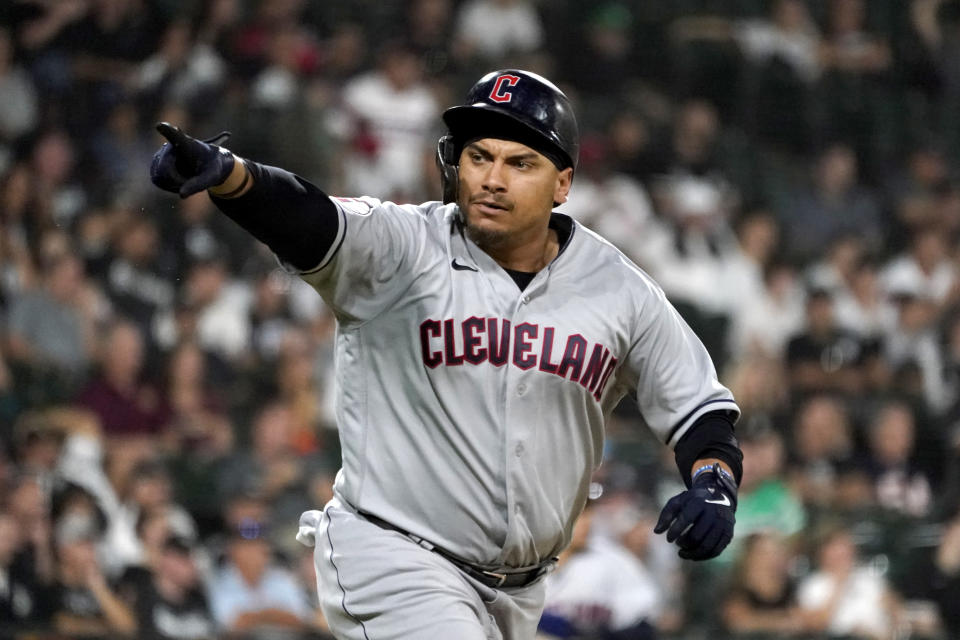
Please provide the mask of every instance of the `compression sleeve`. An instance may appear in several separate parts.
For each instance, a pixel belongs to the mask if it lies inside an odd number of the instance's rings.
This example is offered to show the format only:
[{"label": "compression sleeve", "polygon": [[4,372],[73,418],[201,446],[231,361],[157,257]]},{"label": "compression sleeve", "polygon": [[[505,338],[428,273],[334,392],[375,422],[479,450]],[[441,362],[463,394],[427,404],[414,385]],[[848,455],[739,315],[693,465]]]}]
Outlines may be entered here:
[{"label": "compression sleeve", "polygon": [[713,411],[700,416],[677,443],[674,449],[675,460],[685,484],[689,487],[691,482],[690,475],[692,466],[697,460],[707,458],[716,458],[726,463],[734,473],[734,478],[739,486],[742,476],[742,453],[734,433],[734,425],[727,411]]},{"label": "compression sleeve", "polygon": [[220,210],[272,250],[280,260],[302,271],[310,270],[317,266],[328,252],[337,237],[340,220],[336,206],[324,192],[308,181],[284,169],[261,164],[243,159],[254,185],[241,197],[225,199],[210,195],[211,199]]}]

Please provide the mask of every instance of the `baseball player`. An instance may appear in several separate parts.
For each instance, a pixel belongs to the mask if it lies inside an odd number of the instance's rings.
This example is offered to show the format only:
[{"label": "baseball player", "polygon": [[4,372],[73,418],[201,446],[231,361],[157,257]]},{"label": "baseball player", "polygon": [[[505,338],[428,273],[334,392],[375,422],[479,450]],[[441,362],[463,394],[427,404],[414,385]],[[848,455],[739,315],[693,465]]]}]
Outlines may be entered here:
[{"label": "baseball player", "polygon": [[394,638],[533,638],[544,600],[544,577],[570,539],[573,524],[586,502],[591,473],[601,463],[604,418],[625,394],[634,395],[646,423],[673,452],[687,489],[667,502],[654,530],[676,543],[683,558],[704,559],[717,555],[732,538],[741,458],[733,427],[739,411],[729,391],[719,383],[708,354],[653,281],[608,242],[552,208],[567,199],[577,162],[578,130],[570,102],[560,90],[541,76],[518,69],[485,74],[470,90],[465,103],[442,114],[449,133],[439,140],[438,160],[443,180],[443,201],[404,206],[370,197],[337,198],[285,170],[235,156],[214,139],[202,142],[163,122],[157,128],[168,140],[155,154],[150,173],[155,185],[184,197],[206,189],[218,208],[268,246],[320,294],[336,315],[337,417],[344,457],[330,504],[301,518],[299,540],[314,545],[321,607],[337,638],[375,640]]}]

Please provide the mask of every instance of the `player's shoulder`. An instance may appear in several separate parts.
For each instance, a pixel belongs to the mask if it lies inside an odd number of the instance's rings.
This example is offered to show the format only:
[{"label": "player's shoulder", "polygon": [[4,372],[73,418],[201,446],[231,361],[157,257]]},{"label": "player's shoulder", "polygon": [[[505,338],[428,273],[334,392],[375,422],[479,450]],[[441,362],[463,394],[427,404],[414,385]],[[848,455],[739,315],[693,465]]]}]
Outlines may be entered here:
[{"label": "player's shoulder", "polygon": [[625,284],[624,291],[634,291],[644,295],[663,296],[662,289],[650,275],[607,239],[579,222],[573,220],[574,239],[572,257],[583,270],[599,274],[602,278],[609,278]]},{"label": "player's shoulder", "polygon": [[331,196],[329,197],[344,213],[363,216],[369,215],[406,216],[428,220],[443,219],[452,206],[447,206],[440,202],[433,201],[420,204],[398,203],[380,200],[369,196],[349,197]]}]

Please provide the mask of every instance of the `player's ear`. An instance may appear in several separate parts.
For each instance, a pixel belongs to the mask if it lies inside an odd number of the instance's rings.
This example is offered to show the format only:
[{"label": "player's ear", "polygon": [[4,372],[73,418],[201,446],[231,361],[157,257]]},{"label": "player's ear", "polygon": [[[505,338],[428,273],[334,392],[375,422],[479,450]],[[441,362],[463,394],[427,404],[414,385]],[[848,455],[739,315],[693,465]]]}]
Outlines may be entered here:
[{"label": "player's ear", "polygon": [[561,204],[567,201],[567,197],[572,183],[573,167],[567,167],[558,173],[555,186],[555,190],[553,198],[555,203]]}]

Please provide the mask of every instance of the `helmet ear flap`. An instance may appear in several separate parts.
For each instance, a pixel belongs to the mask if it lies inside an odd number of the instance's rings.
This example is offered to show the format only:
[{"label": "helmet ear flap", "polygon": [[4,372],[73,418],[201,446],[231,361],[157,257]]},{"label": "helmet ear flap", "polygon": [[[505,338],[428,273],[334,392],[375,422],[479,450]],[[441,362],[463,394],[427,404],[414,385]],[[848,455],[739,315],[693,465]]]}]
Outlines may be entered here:
[{"label": "helmet ear flap", "polygon": [[436,162],[441,174],[442,194],[442,199],[445,205],[456,201],[459,180],[458,165],[458,159],[456,155],[456,145],[452,136],[446,134],[438,140]]}]

